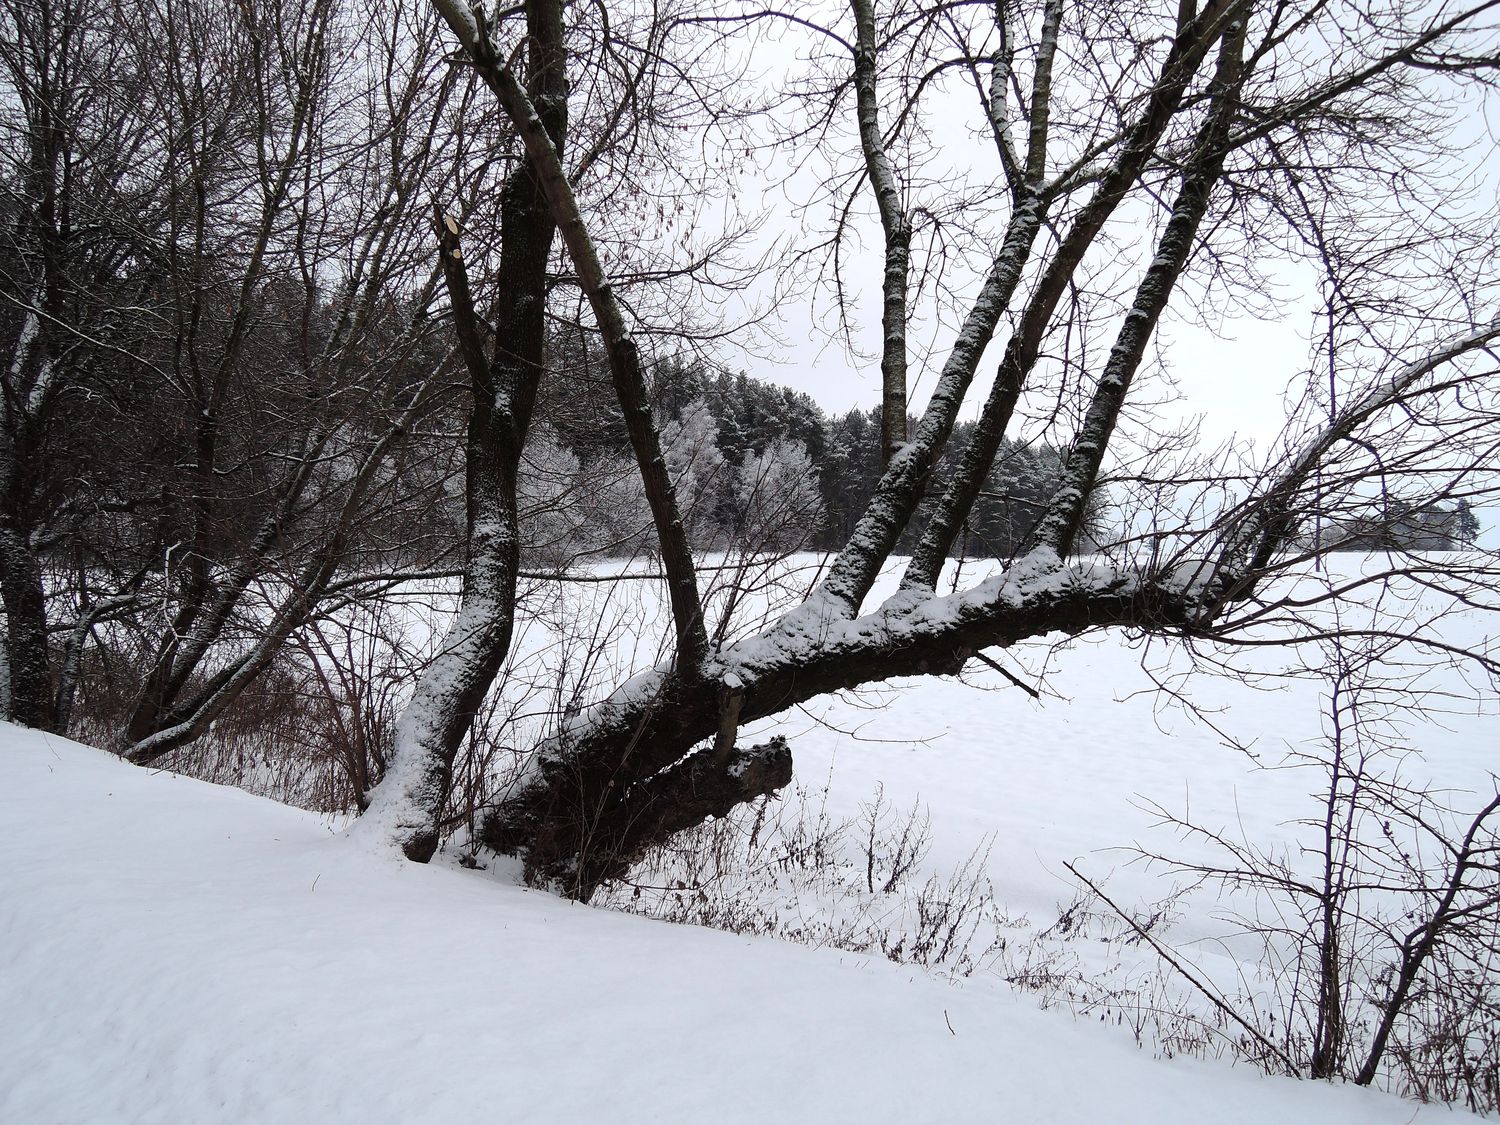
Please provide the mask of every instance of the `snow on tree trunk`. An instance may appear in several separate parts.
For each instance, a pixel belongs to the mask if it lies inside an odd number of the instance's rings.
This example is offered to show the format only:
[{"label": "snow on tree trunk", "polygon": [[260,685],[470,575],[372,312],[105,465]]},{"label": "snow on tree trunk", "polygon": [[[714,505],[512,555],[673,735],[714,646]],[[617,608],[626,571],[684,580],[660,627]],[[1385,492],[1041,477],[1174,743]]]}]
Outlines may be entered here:
[{"label": "snow on tree trunk", "polygon": [[439,843],[439,825],[451,786],[453,750],[469,728],[476,708],[488,689],[507,651],[513,623],[510,607],[514,599],[499,591],[500,597],[469,593],[463,598],[458,616],[444,639],[436,658],[427,666],[397,725],[388,772],[370,794],[368,807],[350,830],[350,836],[398,848],[408,858],[422,863],[431,858]]}]

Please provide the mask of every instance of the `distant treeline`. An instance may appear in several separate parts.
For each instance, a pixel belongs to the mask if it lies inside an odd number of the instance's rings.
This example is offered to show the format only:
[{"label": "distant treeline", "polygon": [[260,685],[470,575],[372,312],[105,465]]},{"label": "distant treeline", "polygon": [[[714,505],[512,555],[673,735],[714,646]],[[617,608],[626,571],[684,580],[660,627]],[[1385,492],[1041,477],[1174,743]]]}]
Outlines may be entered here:
[{"label": "distant treeline", "polygon": [[[816,489],[813,497],[791,497],[790,510],[805,522],[801,546],[834,551],[846,542],[882,474],[878,406],[829,415],[806,393],[699,363],[666,361],[654,368],[654,398],[673,469],[697,478],[686,487],[685,505],[695,510],[694,538],[701,547],[735,539],[734,528],[743,518],[746,495],[776,465],[782,481]],[[1059,476],[1063,452],[1051,445],[1005,442],[968,524],[953,550],[972,555],[1003,557],[1015,551],[1031,529]],[[543,405],[543,413],[563,444],[585,463],[604,460],[623,452],[627,438],[601,367],[576,354],[570,358],[577,376],[553,383],[566,391]],[[939,481],[949,475],[967,443],[973,423],[959,423],[934,474]],[[925,507],[905,532],[898,551],[913,547],[926,524]],[[708,499],[694,502],[704,476],[714,477]],[[712,447],[716,467],[705,463],[704,446]]]},{"label": "distant treeline", "polygon": [[1329,520],[1315,532],[1319,546],[1339,551],[1374,551],[1385,550],[1448,551],[1474,546],[1480,529],[1479,522],[1468,501],[1462,498],[1450,503],[1436,498],[1421,504],[1392,496],[1372,505],[1368,513],[1353,517]]},{"label": "distant treeline", "polygon": [[[837,550],[848,540],[881,475],[879,406],[828,415],[807,393],[701,363],[666,360],[653,368],[653,395],[667,453],[688,511],[695,546],[745,545],[751,525],[763,546]],[[983,557],[1007,557],[1020,548],[1059,479],[1064,451],[1050,444],[1005,441],[954,553]],[[1467,501],[1430,498],[1420,501],[1385,497],[1354,513],[1343,512],[1308,521],[1302,540],[1338,550],[1453,550],[1474,544],[1480,524]],[[624,457],[628,444],[602,361],[559,341],[558,366],[573,373],[551,382],[552,396],[541,410],[558,439],[584,465],[604,465]],[[974,423],[959,422],[934,473],[939,482],[951,474],[967,443]],[[897,551],[909,551],[919,539],[940,488],[930,496],[902,536]],[[1111,504],[1107,488],[1093,496],[1086,537]],[[623,513],[633,506],[616,497],[615,508]]]}]

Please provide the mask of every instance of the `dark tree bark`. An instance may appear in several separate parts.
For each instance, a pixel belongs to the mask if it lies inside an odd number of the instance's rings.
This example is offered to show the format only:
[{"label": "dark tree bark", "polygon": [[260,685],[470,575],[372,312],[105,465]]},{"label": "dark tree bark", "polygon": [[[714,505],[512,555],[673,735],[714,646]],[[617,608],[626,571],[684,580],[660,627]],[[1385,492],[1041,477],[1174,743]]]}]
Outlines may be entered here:
[{"label": "dark tree bark", "polygon": [[9,681],[10,719],[23,725],[46,730],[58,729],[50,665],[45,601],[41,571],[24,522],[13,510],[12,489],[5,487],[6,496],[0,500],[0,590],[3,594],[7,626],[6,640]]},{"label": "dark tree bark", "polygon": [[[439,251],[472,396],[465,441],[467,549],[459,614],[437,657],[425,671],[400,722],[387,775],[372,797],[359,827],[419,862],[429,859],[439,843],[438,827],[450,792],[454,757],[508,652],[513,634],[520,543],[516,503],[517,474],[544,367],[547,272],[556,227],[541,178],[530,161],[521,163],[507,178],[501,194],[501,247],[494,312],[494,344],[487,363],[481,353],[479,321],[470,291],[456,224],[440,221]],[[537,124],[558,150],[566,137],[568,104],[561,7],[545,0],[531,0],[525,5],[528,36],[527,94],[537,107]]]},{"label": "dark tree bark", "polygon": [[[995,589],[879,611],[840,626],[831,617],[796,613],[768,633],[721,652],[715,662],[738,686],[740,723],[767,717],[819,696],[903,676],[957,674],[977,652],[1052,633],[1075,634],[1093,628],[1127,624],[1160,630],[1192,628],[1203,608],[1190,599],[1140,585],[1126,575],[1102,582],[1065,570],[1054,558],[1051,566],[1016,576]],[[533,879],[586,899],[595,887],[581,873],[608,869],[615,860],[589,850],[597,843],[590,826],[617,817],[616,806],[650,803],[666,772],[696,745],[719,735],[724,697],[670,672],[604,704],[581,732],[541,746],[529,772],[485,818],[481,836],[495,850],[523,857]],[[730,784],[737,765],[731,761],[719,783],[721,791]],[[713,762],[695,758],[700,776]]]}]

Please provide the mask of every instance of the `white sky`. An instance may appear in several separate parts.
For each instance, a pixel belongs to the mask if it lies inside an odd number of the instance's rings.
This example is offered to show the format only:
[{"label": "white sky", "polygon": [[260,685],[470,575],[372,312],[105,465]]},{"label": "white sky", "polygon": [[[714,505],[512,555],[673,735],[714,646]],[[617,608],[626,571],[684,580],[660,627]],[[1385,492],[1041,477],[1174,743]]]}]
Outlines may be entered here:
[{"label": "white sky", "polygon": [[[1286,417],[1285,394],[1300,389],[1309,363],[1310,343],[1319,336],[1322,299],[1316,274],[1288,262],[1272,272],[1280,280],[1276,314],[1267,316],[1247,308],[1210,328],[1187,323],[1179,301],[1158,334],[1158,344],[1168,356],[1182,399],[1162,409],[1167,421],[1197,420],[1204,443],[1215,444],[1238,434],[1262,446],[1276,437]],[[858,290],[853,309],[857,355],[851,355],[839,334],[832,301],[825,292],[812,302],[804,295],[783,303],[748,350],[725,349],[724,360],[758,378],[805,391],[831,413],[872,406],[879,401],[880,231],[867,197],[861,207],[862,252],[845,260],[845,284]],[[762,242],[794,235],[796,223],[786,199],[809,198],[817,179],[810,169],[800,170],[785,186],[766,186],[786,175],[787,156],[763,155],[764,177],[752,179],[745,192],[752,198],[758,190],[771,217]],[[1474,98],[1457,128],[1474,157],[1475,175],[1484,182],[1480,200],[1496,201],[1500,172],[1494,107]],[[925,363],[912,355],[912,412],[920,413],[953,334],[954,318],[935,326],[930,310],[919,310],[910,330],[912,344],[933,347]],[[945,158],[982,174],[985,164],[994,162],[992,146],[969,136],[973,107],[972,89],[960,88],[942,140]],[[982,363],[964,416],[976,416],[1009,330],[1003,322]],[[807,213],[804,222],[828,223],[827,205]],[[978,287],[977,273],[955,287],[971,295]],[[795,51],[800,41],[789,33],[782,42]],[[845,110],[852,112],[852,93]]]}]

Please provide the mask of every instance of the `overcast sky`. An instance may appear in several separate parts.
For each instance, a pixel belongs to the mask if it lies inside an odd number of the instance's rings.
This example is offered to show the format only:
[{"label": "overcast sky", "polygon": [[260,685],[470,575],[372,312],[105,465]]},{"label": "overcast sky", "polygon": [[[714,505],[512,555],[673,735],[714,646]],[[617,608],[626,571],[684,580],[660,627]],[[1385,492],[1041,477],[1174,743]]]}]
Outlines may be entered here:
[{"label": "overcast sky", "polygon": [[[1158,333],[1159,351],[1169,362],[1181,400],[1159,408],[1169,422],[1200,418],[1199,433],[1211,445],[1237,435],[1263,446],[1277,436],[1286,417],[1285,396],[1305,385],[1311,347],[1320,335],[1323,300],[1315,271],[1288,263],[1276,268],[1278,309],[1271,317],[1244,307],[1214,325],[1193,325],[1179,302]],[[721,353],[726,362],[756,377],[805,391],[831,413],[875,405],[879,398],[880,231],[867,198],[859,225],[864,246],[845,259],[844,279],[854,296],[854,354],[845,346],[829,293],[803,294],[782,304],[747,350],[729,348]],[[749,178],[750,209],[760,204],[768,216],[761,243],[795,236],[798,223],[828,223],[828,207],[795,216],[792,203],[810,198],[817,176],[806,168],[784,183],[792,154],[759,153],[762,176]],[[1500,174],[1494,106],[1475,97],[1459,127],[1464,147],[1472,156],[1481,203],[1495,204]],[[912,355],[912,412],[920,413],[954,332],[955,316],[935,321],[931,307],[920,309],[911,330],[914,348],[931,347],[930,356]],[[973,92],[966,88],[952,96],[955,112],[936,131],[956,168],[966,161],[979,170],[994,159],[990,145],[971,137]],[[1009,330],[1003,322],[986,354],[964,416],[976,416]],[[758,46],[768,77],[786,61]],[[980,283],[976,272],[965,279],[956,271],[958,292],[972,294]],[[805,39],[790,33],[783,37],[780,52],[805,49]],[[1149,260],[1150,247],[1141,245],[1140,265]]]}]

